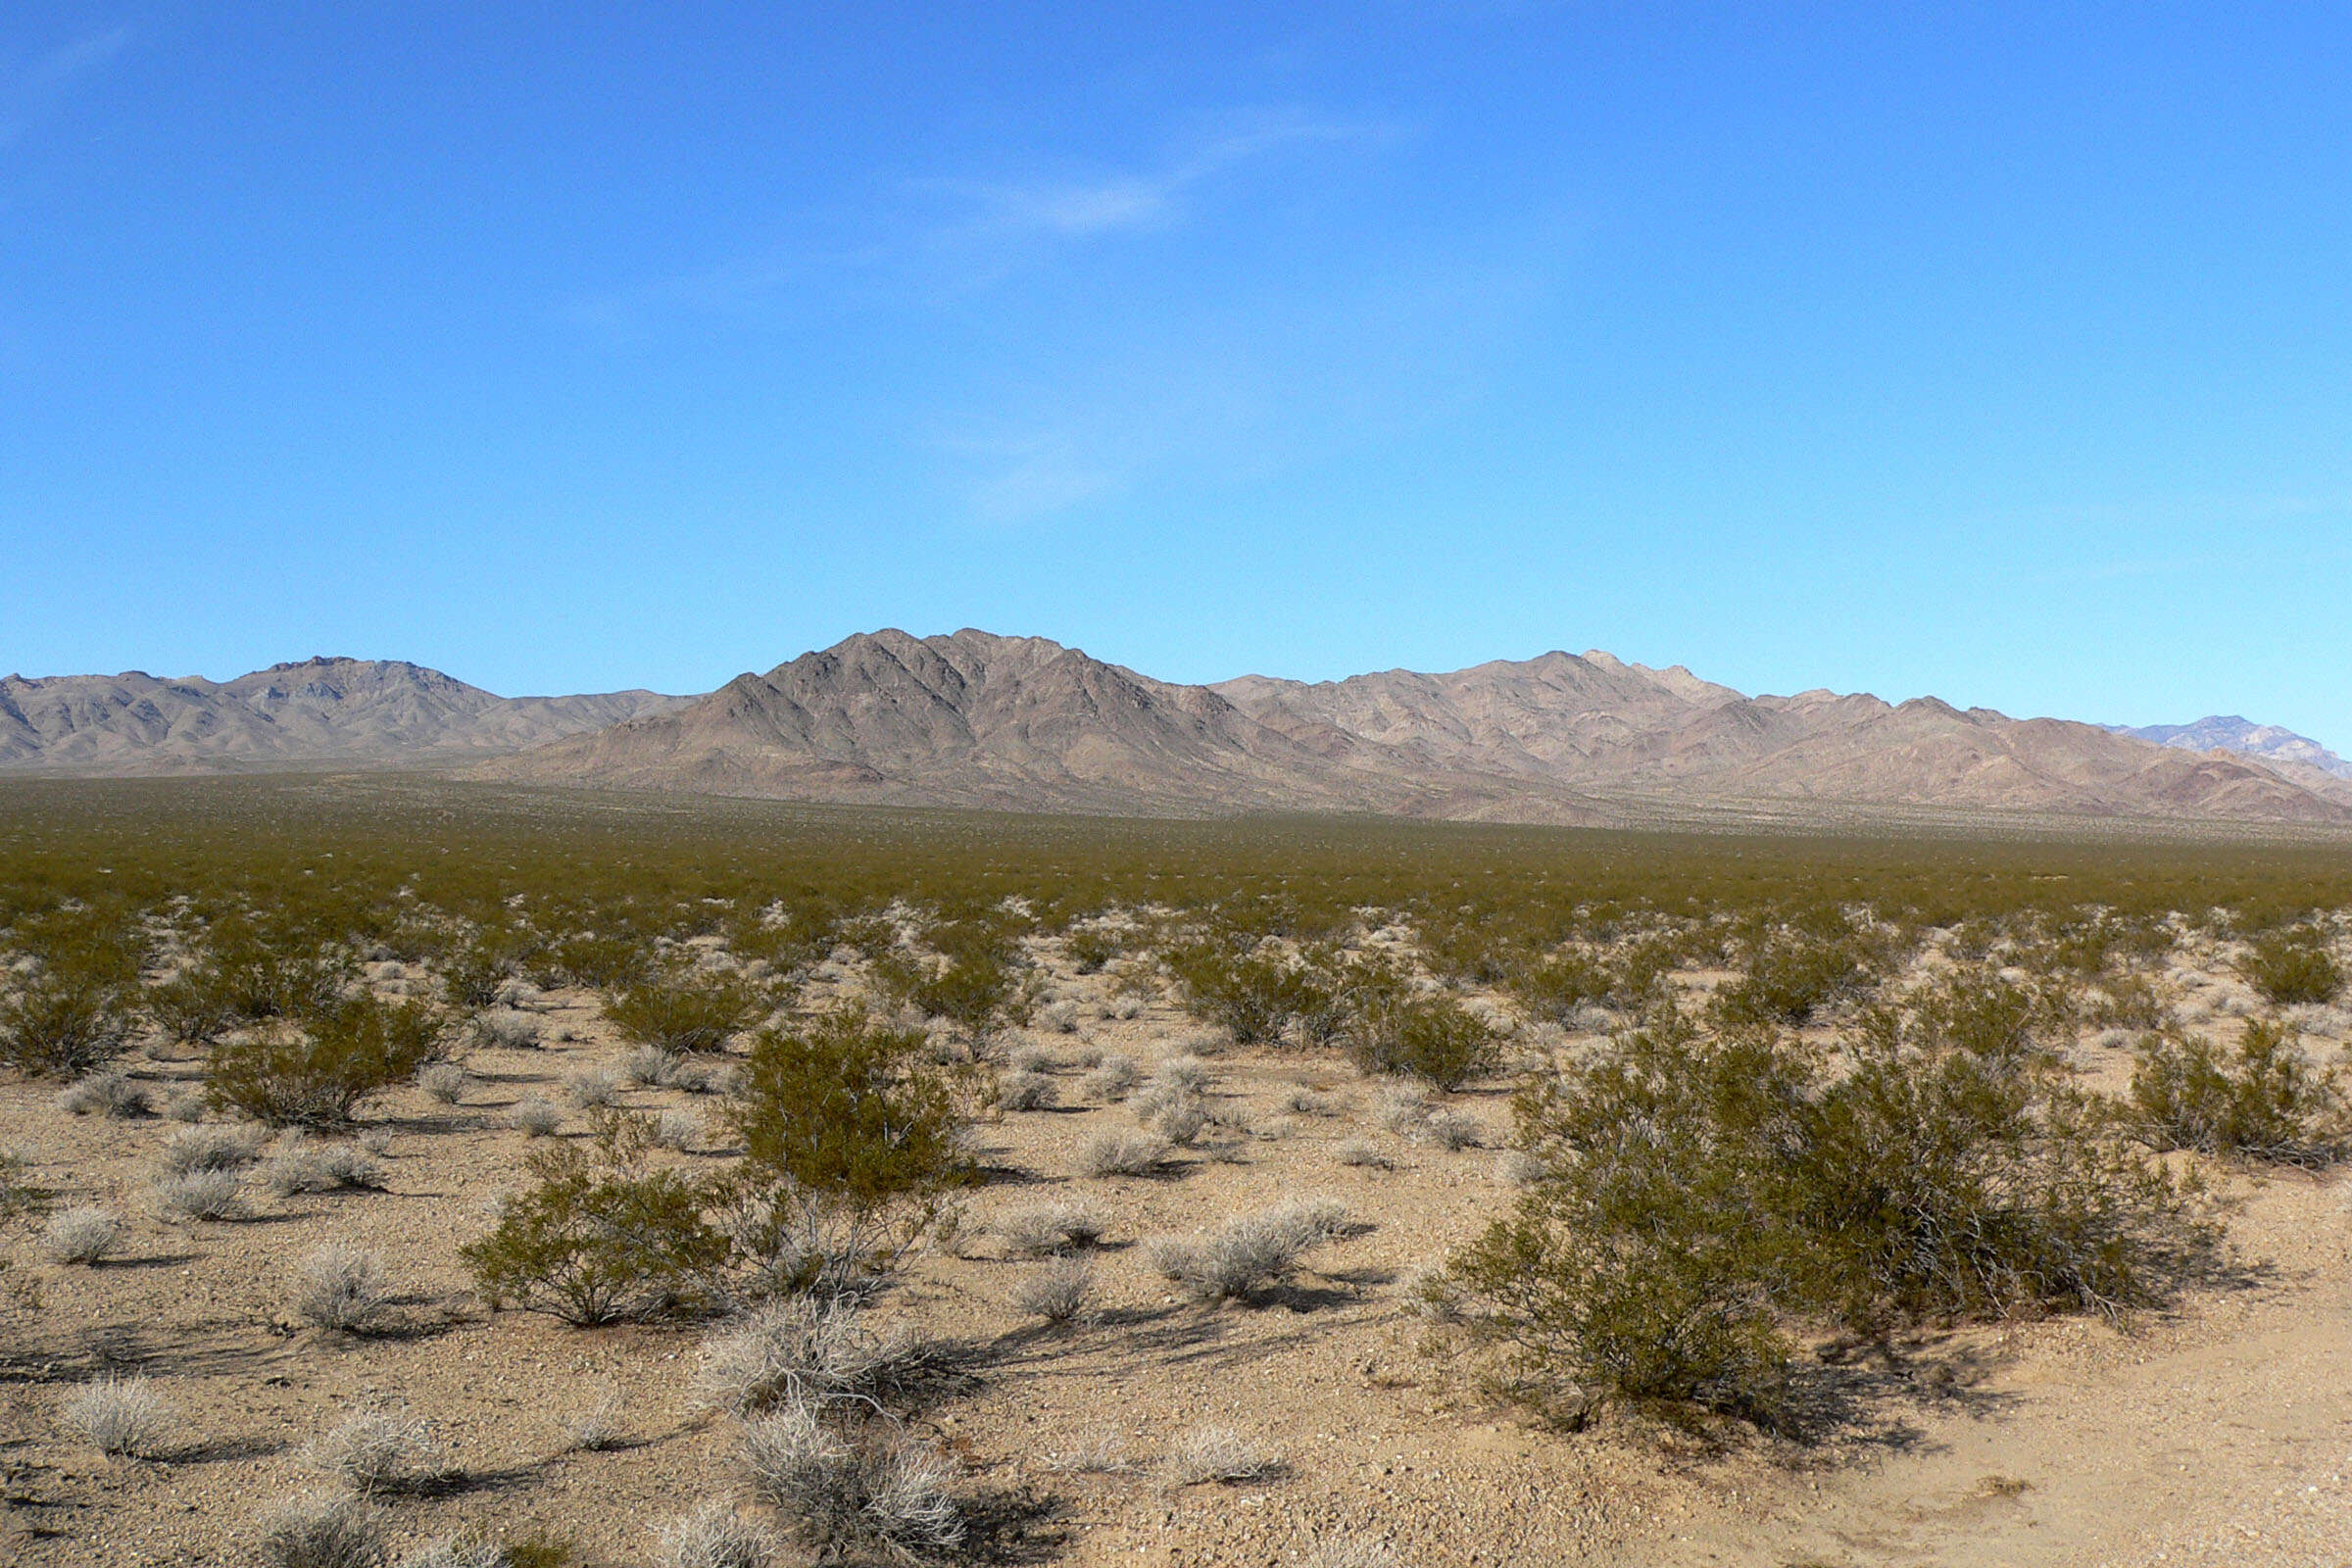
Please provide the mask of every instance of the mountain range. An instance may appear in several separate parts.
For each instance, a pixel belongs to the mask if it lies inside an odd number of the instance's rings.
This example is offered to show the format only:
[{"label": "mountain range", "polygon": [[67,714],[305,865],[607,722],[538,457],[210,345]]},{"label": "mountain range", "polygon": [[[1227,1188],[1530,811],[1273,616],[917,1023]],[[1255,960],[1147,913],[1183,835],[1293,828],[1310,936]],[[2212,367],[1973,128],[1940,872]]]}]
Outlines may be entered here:
[{"label": "mountain range", "polygon": [[641,715],[680,708],[694,700],[640,691],[579,696],[503,698],[429,668],[406,662],[323,657],[273,665],[220,684],[200,677],[160,678],[141,672],[33,679],[12,674],[0,680],[0,768],[37,767],[101,775],[230,770],[326,762],[431,766],[512,752]]},{"label": "mountain range", "polygon": [[2335,778],[2352,779],[2352,763],[2318,742],[2280,726],[2259,725],[2238,715],[2211,715],[2187,725],[2105,726],[2135,737],[2170,747],[2197,751],[2222,750],[2258,758],[2275,764],[2283,763],[2315,768]]},{"label": "mountain range", "polygon": [[1751,697],[1690,673],[1561,652],[1437,674],[1393,670],[1316,684],[1250,675],[1206,686],[1162,682],[1048,640],[966,631],[921,638],[890,630],[858,635],[692,699],[643,692],[507,700],[412,663],[318,659],[218,683],[136,675],[0,680],[0,769],[137,773],[308,765],[426,767],[473,780],[911,806],[1157,815],[1310,809],[1492,820],[1613,823],[1692,808],[1917,808],[2276,823],[2352,824],[2352,768],[2303,738],[2227,718],[2148,732],[1825,691]]}]

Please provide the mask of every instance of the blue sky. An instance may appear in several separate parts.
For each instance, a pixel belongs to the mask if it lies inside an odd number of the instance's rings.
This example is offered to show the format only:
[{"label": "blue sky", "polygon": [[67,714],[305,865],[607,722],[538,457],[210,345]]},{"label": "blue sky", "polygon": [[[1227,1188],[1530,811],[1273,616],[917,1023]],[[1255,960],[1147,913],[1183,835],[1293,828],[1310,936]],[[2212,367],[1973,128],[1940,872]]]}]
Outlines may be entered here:
[{"label": "blue sky", "polygon": [[1193,5],[52,4],[30,0],[0,17],[0,669],[227,674],[316,651],[415,659],[498,690],[702,689],[861,629],[1033,631],[1171,679],[1431,667],[1592,646],[1758,691],[1825,686],[2138,723],[2236,710],[2352,747],[2352,11],[2341,5]]}]

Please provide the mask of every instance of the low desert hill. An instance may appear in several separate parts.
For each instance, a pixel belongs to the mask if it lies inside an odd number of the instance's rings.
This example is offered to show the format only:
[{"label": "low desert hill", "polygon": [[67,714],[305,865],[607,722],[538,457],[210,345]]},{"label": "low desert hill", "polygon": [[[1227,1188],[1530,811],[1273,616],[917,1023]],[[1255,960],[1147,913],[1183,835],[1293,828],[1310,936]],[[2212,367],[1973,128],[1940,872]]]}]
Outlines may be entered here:
[{"label": "low desert hill", "polygon": [[327,762],[365,766],[445,763],[515,751],[645,714],[677,709],[692,700],[642,691],[577,696],[503,698],[431,669],[401,662],[318,658],[275,665],[220,684],[200,677],[159,678],[143,673],[0,679],[0,769],[41,769],[113,774],[160,773]]},{"label": "low desert hill", "polygon": [[1598,653],[1489,663],[1441,675],[1394,671],[1315,684],[1250,676],[1208,687],[1166,684],[1046,640],[966,631],[919,639],[895,630],[858,636],[727,686],[674,712],[651,714],[467,769],[472,778],[850,802],[1160,814],[1284,809],[1342,809],[1473,818],[1574,822],[1622,819],[1631,798],[1693,804],[1783,802],[2323,824],[2352,823],[2352,790],[2315,773],[2292,779],[2257,760],[2170,748],[2088,724],[1956,710],[1930,697],[1893,705],[1867,695],[1746,696],[1677,668],[1654,670]]}]

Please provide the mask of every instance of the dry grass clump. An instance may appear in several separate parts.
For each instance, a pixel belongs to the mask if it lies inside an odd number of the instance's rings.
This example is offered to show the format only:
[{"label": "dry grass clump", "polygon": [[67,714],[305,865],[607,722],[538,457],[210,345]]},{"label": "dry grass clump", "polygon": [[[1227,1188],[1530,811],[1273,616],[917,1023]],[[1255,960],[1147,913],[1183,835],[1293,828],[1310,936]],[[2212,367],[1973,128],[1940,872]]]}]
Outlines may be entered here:
[{"label": "dry grass clump", "polygon": [[917,1380],[937,1363],[938,1351],[903,1325],[883,1333],[866,1326],[862,1307],[853,1298],[799,1295],[762,1305],[705,1337],[693,1388],[707,1404],[740,1415],[787,1402],[821,1404],[845,1400],[872,1403],[882,1396]]},{"label": "dry grass clump", "polygon": [[150,1459],[160,1454],[177,1431],[177,1414],[144,1378],[119,1379],[109,1374],[84,1385],[65,1405],[62,1416],[66,1428],[104,1454]]},{"label": "dry grass clump", "polygon": [[1031,1257],[1098,1245],[1106,1227],[1101,1214],[1087,1205],[1068,1202],[1047,1202],[1010,1209],[991,1223],[990,1228],[1003,1242],[1008,1255]]},{"label": "dry grass clump", "polygon": [[1040,1009],[1036,1015],[1036,1024],[1042,1029],[1058,1034],[1075,1034],[1079,1027],[1079,1012],[1075,1004],[1067,1001],[1056,1001]]},{"label": "dry grass clump", "polygon": [[1054,1078],[1042,1072],[1014,1071],[1001,1075],[998,1082],[998,1103],[1002,1108],[1011,1111],[1028,1111],[1052,1108],[1058,1102],[1059,1086]]},{"label": "dry grass clump", "polygon": [[1039,1464],[1051,1474],[1122,1474],[1133,1469],[1122,1438],[1113,1433],[1101,1433],[1086,1438],[1071,1448],[1048,1450],[1039,1456]]},{"label": "dry grass clump", "polygon": [[84,1204],[62,1211],[52,1217],[43,1231],[42,1248],[44,1254],[60,1264],[96,1265],[120,1247],[125,1228],[122,1218],[109,1210]]},{"label": "dry grass clump", "polygon": [[318,1491],[287,1498],[262,1515],[255,1542],[257,1555],[268,1568],[378,1568],[386,1556],[387,1528],[381,1510],[343,1491]]},{"label": "dry grass clump", "polygon": [[567,1075],[564,1082],[566,1101],[576,1109],[612,1106],[617,1102],[619,1079],[615,1073],[605,1069],[591,1069]]},{"label": "dry grass clump", "polygon": [[209,1111],[209,1103],[201,1090],[187,1089],[173,1093],[168,1100],[163,1113],[172,1120],[185,1124],[200,1123]]},{"label": "dry grass clump", "polygon": [[250,1165],[261,1157],[261,1134],[247,1126],[196,1125],[173,1134],[165,1144],[158,1158],[162,1169],[167,1175],[183,1175],[191,1172],[235,1170]]},{"label": "dry grass clump", "polygon": [[603,1387],[594,1402],[569,1419],[565,1426],[564,1446],[569,1451],[604,1451],[619,1446],[623,1440],[626,1397],[619,1386],[608,1383]]},{"label": "dry grass clump", "polygon": [[117,1119],[132,1119],[152,1115],[153,1107],[146,1092],[132,1083],[124,1073],[113,1070],[81,1079],[58,1093],[56,1102],[60,1109],[76,1116],[100,1114]]},{"label": "dry grass clump", "polygon": [[1421,1123],[1418,1136],[1421,1140],[1451,1152],[1483,1145],[1486,1134],[1485,1124],[1476,1117],[1462,1111],[1447,1109],[1434,1112]]},{"label": "dry grass clump", "polygon": [[1114,1103],[1127,1098],[1140,1078],[1139,1068],[1131,1058],[1120,1054],[1103,1056],[1088,1073],[1081,1083],[1082,1090],[1091,1100]]},{"label": "dry grass clump", "polygon": [[1094,1297],[1096,1279],[1092,1261],[1077,1257],[1056,1258],[1026,1274],[1015,1286],[1009,1299],[1015,1310],[1055,1323],[1066,1323],[1083,1318]]},{"label": "dry grass clump", "polygon": [[1410,1138],[1416,1136],[1425,1122],[1435,1113],[1429,1091],[1420,1085],[1409,1083],[1393,1083],[1383,1087],[1376,1102],[1375,1117],[1382,1127],[1398,1136]]},{"label": "dry grass clump", "polygon": [[224,1221],[242,1217],[248,1212],[243,1194],[244,1180],[241,1172],[231,1169],[205,1169],[157,1179],[150,1192],[158,1211],[168,1219],[206,1221]]},{"label": "dry grass clump", "polygon": [[475,1019],[474,1030],[476,1044],[487,1049],[528,1050],[537,1048],[541,1042],[541,1027],[538,1020],[517,1010],[485,1011]]},{"label": "dry grass clump", "polygon": [[316,1145],[297,1133],[282,1139],[258,1172],[265,1189],[279,1197],[342,1190],[382,1190],[388,1183],[383,1163],[354,1144]]},{"label": "dry grass clump", "polygon": [[1494,1180],[1498,1185],[1516,1188],[1524,1188],[1545,1179],[1550,1169],[1542,1158],[1525,1150],[1507,1150],[1496,1156],[1493,1171]]},{"label": "dry grass clump", "polygon": [[703,1117],[691,1109],[670,1106],[661,1111],[654,1126],[652,1140],[657,1147],[683,1152],[701,1141],[706,1131]]},{"label": "dry grass clump", "polygon": [[1338,1148],[1337,1156],[1341,1163],[1349,1167],[1388,1170],[1396,1169],[1396,1160],[1380,1145],[1367,1138],[1354,1138],[1343,1142]]},{"label": "dry grass clump", "polygon": [[429,1540],[413,1551],[404,1553],[399,1560],[399,1568],[513,1568],[514,1554],[499,1544],[473,1537],[438,1537]]},{"label": "dry grass clump", "polygon": [[1325,1118],[1334,1118],[1346,1115],[1350,1107],[1345,1097],[1331,1093],[1302,1088],[1293,1092],[1283,1101],[1283,1108],[1293,1113]]},{"label": "dry grass clump", "polygon": [[1060,1070],[1065,1064],[1062,1058],[1053,1051],[1037,1046],[1025,1046],[1013,1051],[1007,1059],[1007,1065],[1014,1073],[1049,1073]]},{"label": "dry grass clump", "polygon": [[1232,1219],[1219,1229],[1186,1238],[1161,1237],[1147,1245],[1150,1265],[1196,1300],[1210,1301],[1243,1298],[1292,1277],[1304,1254],[1331,1240],[1348,1225],[1346,1206],[1328,1199],[1281,1205]]},{"label": "dry grass clump", "polygon": [[657,1045],[641,1045],[633,1050],[623,1058],[620,1070],[623,1077],[632,1084],[645,1088],[662,1087],[670,1083],[685,1058]]},{"label": "dry grass clump", "polygon": [[950,1491],[954,1468],[934,1448],[907,1439],[883,1423],[868,1422],[846,1430],[827,1424],[810,1404],[787,1402],[744,1422],[741,1453],[755,1491],[819,1557],[830,1561],[880,1552],[905,1559],[951,1552],[961,1544],[967,1532]]},{"label": "dry grass clump", "polygon": [[417,1073],[418,1086],[428,1098],[439,1103],[455,1105],[462,1102],[471,1076],[464,1066],[456,1062],[443,1061],[428,1064]]},{"label": "dry grass clump", "polygon": [[564,1118],[561,1109],[541,1096],[529,1095],[516,1102],[510,1111],[510,1118],[515,1128],[532,1138],[550,1137],[561,1128]]},{"label": "dry grass clump", "polygon": [[417,1490],[447,1474],[443,1461],[446,1451],[423,1419],[399,1410],[376,1408],[357,1410],[307,1446],[303,1456],[313,1467],[344,1483],[363,1495]]},{"label": "dry grass clump", "polygon": [[1197,1095],[1204,1090],[1213,1077],[1213,1068],[1198,1054],[1185,1054],[1165,1060],[1156,1069],[1153,1076],[1154,1086],[1168,1090]]},{"label": "dry grass clump", "polygon": [[1212,1482],[1234,1484],[1267,1479],[1280,1471],[1283,1461],[1281,1453],[1223,1426],[1203,1425],[1189,1430],[1174,1443],[1162,1458],[1159,1472],[1164,1486],[1179,1488]]},{"label": "dry grass clump", "polygon": [[1146,1174],[1155,1169],[1167,1159],[1171,1147],[1167,1140],[1142,1132],[1113,1132],[1100,1135],[1089,1143],[1080,1153],[1080,1167],[1086,1174],[1097,1177]]},{"label": "dry grass clump", "polygon": [[779,1543],[765,1523],[744,1516],[729,1502],[714,1498],[704,1501],[688,1513],[659,1526],[657,1558],[660,1568],[767,1568],[777,1554]]},{"label": "dry grass clump", "polygon": [[337,1244],[318,1249],[304,1258],[297,1271],[294,1310],[301,1319],[318,1327],[363,1335],[382,1327],[390,1313],[390,1293],[379,1254]]}]

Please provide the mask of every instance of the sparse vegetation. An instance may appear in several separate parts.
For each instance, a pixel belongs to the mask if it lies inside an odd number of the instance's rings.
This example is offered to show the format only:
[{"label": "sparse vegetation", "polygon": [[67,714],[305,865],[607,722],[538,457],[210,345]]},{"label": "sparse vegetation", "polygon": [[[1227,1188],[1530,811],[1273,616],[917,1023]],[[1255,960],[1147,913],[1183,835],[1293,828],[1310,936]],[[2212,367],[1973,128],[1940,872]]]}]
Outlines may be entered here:
[{"label": "sparse vegetation", "polygon": [[388,1533],[382,1510],[346,1491],[318,1491],[287,1498],[263,1514],[254,1540],[257,1553],[270,1568],[377,1568],[386,1558]]},{"label": "sparse vegetation", "polygon": [[42,1251],[55,1262],[66,1264],[95,1265],[114,1253],[122,1244],[125,1228],[122,1217],[113,1212],[97,1206],[81,1205],[54,1214],[43,1232]]},{"label": "sparse vegetation", "polygon": [[169,1402],[143,1378],[122,1379],[106,1376],[84,1385],[68,1400],[61,1415],[70,1432],[102,1453],[136,1458],[160,1457],[176,1434],[179,1418]]},{"label": "sparse vegetation", "polygon": [[390,1292],[380,1256],[371,1251],[336,1245],[318,1249],[304,1259],[297,1274],[294,1309],[297,1316],[316,1327],[363,1335],[383,1328],[391,1313]]}]

